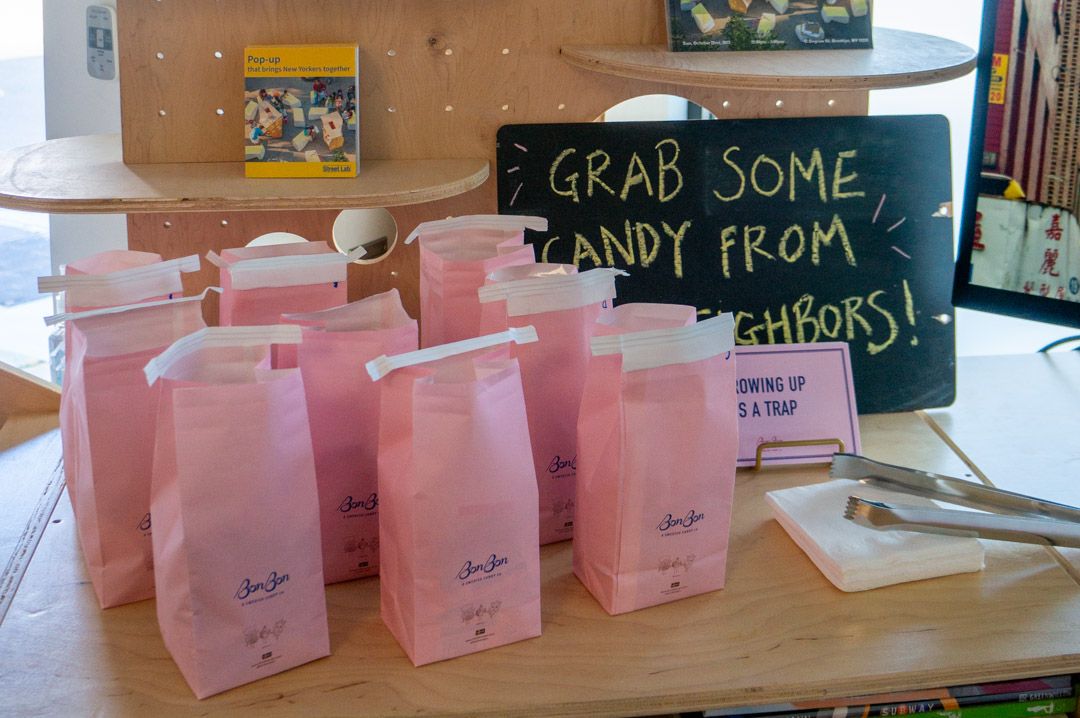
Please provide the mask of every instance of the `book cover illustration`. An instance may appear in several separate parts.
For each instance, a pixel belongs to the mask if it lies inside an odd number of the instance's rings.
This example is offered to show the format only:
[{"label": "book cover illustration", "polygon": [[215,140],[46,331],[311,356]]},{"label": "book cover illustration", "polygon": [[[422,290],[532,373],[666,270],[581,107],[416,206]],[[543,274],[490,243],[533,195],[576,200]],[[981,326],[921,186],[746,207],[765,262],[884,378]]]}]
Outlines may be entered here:
[{"label": "book cover illustration", "polygon": [[352,177],[356,175],[359,136],[356,100],[358,53],[357,45],[335,44],[331,45],[258,46],[245,48],[244,134],[245,148],[245,173],[247,177]]},{"label": "book cover illustration", "polygon": [[867,49],[872,47],[872,23],[871,0],[666,0],[669,47],[672,51],[835,49]]}]

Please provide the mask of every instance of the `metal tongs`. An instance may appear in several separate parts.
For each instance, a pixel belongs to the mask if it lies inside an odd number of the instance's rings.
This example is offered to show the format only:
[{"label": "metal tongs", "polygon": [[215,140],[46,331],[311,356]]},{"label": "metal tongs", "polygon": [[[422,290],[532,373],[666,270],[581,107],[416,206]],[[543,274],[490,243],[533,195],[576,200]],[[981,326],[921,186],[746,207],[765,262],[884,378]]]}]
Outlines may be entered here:
[{"label": "metal tongs", "polygon": [[989,512],[982,513],[880,502],[850,496],[843,517],[862,526],[879,530],[898,530],[982,538],[1048,546],[1080,547],[1080,509],[1025,495],[992,488],[972,482],[878,462],[854,454],[836,453],[833,457],[830,477],[856,480],[864,484]]}]

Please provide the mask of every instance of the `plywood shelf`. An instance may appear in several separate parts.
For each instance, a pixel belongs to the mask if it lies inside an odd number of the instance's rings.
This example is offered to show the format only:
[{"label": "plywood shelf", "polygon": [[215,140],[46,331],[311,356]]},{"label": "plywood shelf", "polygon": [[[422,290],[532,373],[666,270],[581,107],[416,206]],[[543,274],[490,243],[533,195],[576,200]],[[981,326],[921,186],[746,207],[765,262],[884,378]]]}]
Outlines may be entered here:
[{"label": "plywood shelf", "polygon": [[0,206],[21,210],[57,213],[122,213],[239,210],[298,210],[385,207],[422,203],[456,196],[481,185],[489,175],[488,159],[362,160],[357,178],[279,179],[247,179],[242,162],[215,162],[151,164],[123,164],[120,135],[95,135],[53,140],[0,153]]},{"label": "plywood shelf", "polygon": [[602,73],[633,79],[715,88],[812,91],[857,91],[898,88],[937,83],[961,77],[975,69],[977,52],[963,44],[929,35],[885,28],[874,28],[874,49],[860,50],[802,50],[763,52],[670,52],[662,45],[566,45],[561,48],[562,59],[572,65]]}]

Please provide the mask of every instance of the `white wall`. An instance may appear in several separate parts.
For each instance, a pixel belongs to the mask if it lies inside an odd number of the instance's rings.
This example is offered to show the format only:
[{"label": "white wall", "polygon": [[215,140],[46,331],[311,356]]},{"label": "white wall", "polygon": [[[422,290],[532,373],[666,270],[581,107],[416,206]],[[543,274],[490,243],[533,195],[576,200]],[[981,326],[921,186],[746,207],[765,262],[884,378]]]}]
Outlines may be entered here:
[{"label": "white wall", "polygon": [[[121,126],[119,80],[104,81],[93,78],[86,72],[85,25],[86,8],[92,4],[109,4],[100,0],[44,0],[44,63],[46,135],[48,139],[80,135],[118,133]],[[51,256],[54,274],[60,265],[99,251],[127,248],[126,219],[124,215],[55,215],[50,215]]]}]

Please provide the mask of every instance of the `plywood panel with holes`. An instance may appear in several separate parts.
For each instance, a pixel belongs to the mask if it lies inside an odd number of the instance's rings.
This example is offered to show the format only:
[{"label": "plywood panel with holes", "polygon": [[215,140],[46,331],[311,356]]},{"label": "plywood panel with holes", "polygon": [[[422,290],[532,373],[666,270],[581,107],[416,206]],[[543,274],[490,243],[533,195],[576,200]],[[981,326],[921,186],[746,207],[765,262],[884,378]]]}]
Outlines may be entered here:
[{"label": "plywood panel with holes", "polygon": [[[297,234],[310,241],[325,241],[333,247],[332,230],[338,211],[323,210],[319,211],[263,211],[145,213],[128,215],[129,248],[138,250],[155,252],[168,259],[194,254],[205,257],[206,252],[242,246],[264,233],[282,231]],[[388,209],[398,226],[398,242],[384,259],[373,264],[350,264],[348,277],[350,301],[395,288],[400,291],[404,306],[411,316],[419,318],[419,262],[416,244],[406,246],[403,239],[420,222],[444,218],[451,215],[494,212],[495,200],[478,190],[450,199]],[[185,294],[191,296],[219,283],[218,269],[204,260],[201,271],[183,275]],[[216,295],[211,295],[204,304],[204,313],[209,324],[217,324],[218,306]]]},{"label": "plywood panel with holes", "polygon": [[496,128],[506,123],[590,121],[615,104],[635,96],[658,93],[686,96],[722,117],[791,116],[865,114],[865,93],[838,93],[835,98],[794,91],[768,93],[683,86],[601,75],[560,60],[560,46],[579,44],[656,44],[666,42],[663,4],[655,0],[539,0],[444,2],[278,0],[269,6],[262,0],[159,0],[120,0],[118,10],[125,162],[132,163],[242,160],[243,47],[250,44],[353,42],[360,46],[358,99],[362,158],[493,157]]},{"label": "plywood panel with holes", "polygon": [[[359,111],[362,159],[488,158],[494,166],[496,129],[507,123],[590,121],[621,101],[648,93],[686,96],[721,117],[801,116],[866,114],[866,91],[834,93],[766,92],[690,86],[609,76],[574,66],[560,58],[560,47],[569,43],[642,44],[665,42],[662,4],[653,0],[537,0],[403,3],[398,0],[329,0],[314,5],[303,0],[279,0],[270,7],[260,0],[162,0],[154,2],[119,1],[124,162],[131,163],[217,162],[243,159],[240,135],[244,45],[253,44],[356,42],[360,47]],[[281,212],[134,216],[129,219],[129,245],[171,257],[244,244],[262,231],[292,230],[310,239],[329,239],[330,212]],[[350,268],[350,300],[398,286],[409,313],[418,316],[418,262],[416,250],[399,244],[383,263]],[[455,215],[496,212],[495,183],[491,181],[452,199],[391,208],[402,237],[420,222]],[[216,272],[207,270],[188,279],[192,293],[216,281]],[[208,320],[216,321],[216,304],[211,301]]]}]

